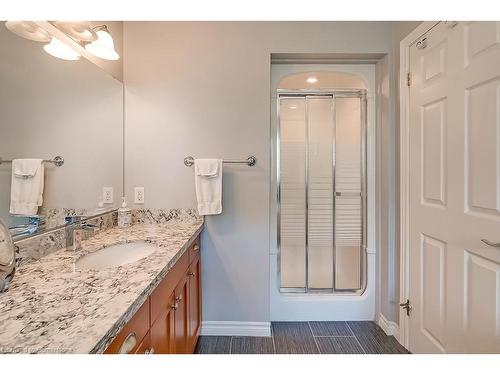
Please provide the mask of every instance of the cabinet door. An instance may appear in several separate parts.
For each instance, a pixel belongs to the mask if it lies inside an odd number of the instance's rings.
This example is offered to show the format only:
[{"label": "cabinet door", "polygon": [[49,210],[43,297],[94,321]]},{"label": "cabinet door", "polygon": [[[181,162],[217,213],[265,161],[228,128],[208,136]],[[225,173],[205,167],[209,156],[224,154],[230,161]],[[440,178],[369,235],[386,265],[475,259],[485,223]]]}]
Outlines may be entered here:
[{"label": "cabinet door", "polygon": [[156,354],[170,354],[175,353],[175,336],[174,332],[175,316],[175,310],[176,306],[174,301],[175,297],[173,293],[168,297],[167,302],[168,302],[167,306],[152,324],[150,332],[151,340],[151,346]]},{"label": "cabinet door", "polygon": [[188,353],[188,330],[189,332],[188,324],[189,322],[187,301],[188,295],[188,277],[185,273],[182,279],[181,279],[174,292],[175,298],[174,302],[175,316],[175,354],[181,354]]},{"label": "cabinet door", "polygon": [[151,337],[149,331],[148,333],[144,338],[137,349],[134,354],[154,354],[154,349],[151,342]]},{"label": "cabinet door", "polygon": [[188,343],[191,353],[194,351],[200,331],[201,325],[201,277],[200,256],[194,259],[188,271],[189,282],[188,280],[189,288],[188,300],[189,314],[189,336]]}]

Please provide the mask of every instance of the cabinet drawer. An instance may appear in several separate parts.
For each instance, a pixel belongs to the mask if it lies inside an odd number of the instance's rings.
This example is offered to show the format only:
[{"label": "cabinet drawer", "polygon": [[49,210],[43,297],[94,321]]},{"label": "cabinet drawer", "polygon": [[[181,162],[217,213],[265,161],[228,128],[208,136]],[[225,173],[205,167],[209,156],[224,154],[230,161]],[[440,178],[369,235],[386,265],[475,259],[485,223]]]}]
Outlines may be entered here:
[{"label": "cabinet drawer", "polygon": [[189,262],[190,264],[196,259],[200,256],[200,249],[201,251],[200,242],[200,237],[199,235],[191,245],[188,251],[189,251]]},{"label": "cabinet drawer", "polygon": [[150,325],[150,321],[149,317],[150,313],[149,304],[149,298],[135,314],[127,324],[122,329],[110,345],[105,352],[106,354],[133,353],[139,348],[141,342],[144,338],[149,330]]},{"label": "cabinet drawer", "polygon": [[187,250],[176,263],[171,270],[169,270],[166,276],[160,284],[156,288],[151,295],[150,299],[151,301],[151,322],[154,322],[163,311],[170,309],[170,297],[179,282],[186,274],[189,264],[189,253]]}]

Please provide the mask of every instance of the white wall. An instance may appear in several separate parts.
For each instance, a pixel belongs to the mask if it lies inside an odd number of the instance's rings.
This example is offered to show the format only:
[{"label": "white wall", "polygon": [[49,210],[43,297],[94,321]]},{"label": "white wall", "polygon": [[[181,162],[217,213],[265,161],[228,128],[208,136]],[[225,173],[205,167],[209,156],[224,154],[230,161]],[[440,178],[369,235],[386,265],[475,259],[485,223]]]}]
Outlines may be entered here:
[{"label": "white wall", "polygon": [[192,169],[183,166],[183,158],[188,155],[199,157],[243,158],[252,153],[258,158],[257,167],[225,166],[223,215],[208,217],[203,237],[203,320],[208,321],[269,321],[269,255],[270,101],[270,53],[391,53],[391,28],[388,22],[251,22],[246,23],[134,22],[124,22],[124,79],[126,86],[126,189],[128,196],[132,196],[134,186],[145,186],[146,207],[195,207],[195,199]]},{"label": "white wall", "polygon": [[399,158],[399,60],[399,42],[421,23],[416,21],[409,22],[391,22],[391,52],[382,63],[387,65],[387,69],[380,65],[379,94],[379,104],[381,108],[381,117],[379,121],[379,141],[381,146],[379,156],[379,176],[380,180],[379,191],[380,204],[379,271],[379,281],[380,295],[379,308],[384,317],[391,321],[398,322],[399,318],[399,213],[399,166],[398,162]]},{"label": "white wall", "polygon": [[[44,199],[44,206],[58,208],[95,208],[103,186],[114,187],[116,201],[120,200],[122,187],[122,154],[123,128],[122,84],[84,59],[77,61],[64,61],[51,56],[43,51],[42,44],[24,39],[8,31],[2,24],[0,28],[0,45],[9,52],[0,54],[0,157],[5,159],[20,158],[51,158],[59,154],[65,158],[65,165],[59,168],[46,164]],[[11,173],[11,164],[2,164],[0,168],[0,218],[8,219]]]}]

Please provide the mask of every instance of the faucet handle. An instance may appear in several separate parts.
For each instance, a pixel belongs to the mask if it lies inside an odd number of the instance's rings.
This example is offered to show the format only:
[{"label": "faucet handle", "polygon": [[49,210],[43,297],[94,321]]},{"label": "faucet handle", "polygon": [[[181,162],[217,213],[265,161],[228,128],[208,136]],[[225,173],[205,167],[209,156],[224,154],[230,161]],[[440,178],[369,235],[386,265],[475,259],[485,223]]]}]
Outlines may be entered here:
[{"label": "faucet handle", "polygon": [[93,223],[82,222],[81,227],[81,229],[87,230],[91,230],[96,231],[101,229],[101,225],[99,224],[91,224]]},{"label": "faucet handle", "polygon": [[74,224],[80,222],[86,218],[86,216],[78,215],[73,215],[71,216],[66,216],[65,219],[66,224]]}]

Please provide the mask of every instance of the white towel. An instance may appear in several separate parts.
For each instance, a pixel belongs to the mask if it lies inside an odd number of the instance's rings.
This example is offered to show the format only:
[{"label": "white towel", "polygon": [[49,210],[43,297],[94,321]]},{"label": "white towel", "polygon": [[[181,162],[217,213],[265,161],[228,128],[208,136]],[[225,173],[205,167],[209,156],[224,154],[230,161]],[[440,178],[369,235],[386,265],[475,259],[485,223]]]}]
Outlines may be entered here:
[{"label": "white towel", "polygon": [[195,159],[194,165],[196,194],[198,203],[198,210],[200,215],[214,215],[222,213],[222,167],[223,164],[221,159]]},{"label": "white towel", "polygon": [[20,215],[33,215],[37,214],[38,208],[43,202],[44,176],[44,167],[42,159],[16,159],[12,161],[12,173],[11,192],[10,213]]}]

